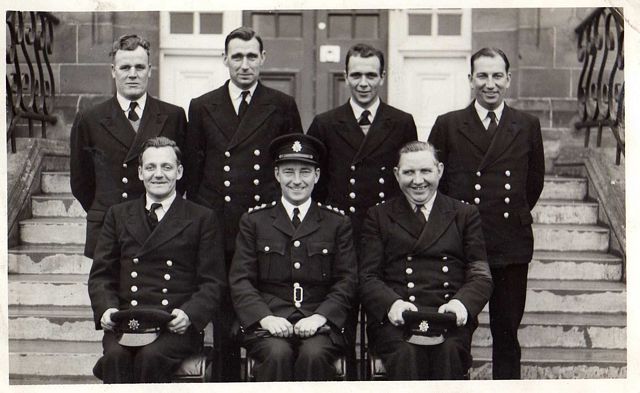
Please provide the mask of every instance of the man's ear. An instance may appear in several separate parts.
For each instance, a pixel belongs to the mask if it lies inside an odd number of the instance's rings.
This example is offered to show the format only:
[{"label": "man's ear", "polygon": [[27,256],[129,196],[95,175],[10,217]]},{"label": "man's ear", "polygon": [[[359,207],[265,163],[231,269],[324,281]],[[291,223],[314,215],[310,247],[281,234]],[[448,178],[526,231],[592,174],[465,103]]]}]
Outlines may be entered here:
[{"label": "man's ear", "polygon": [[143,176],[143,172],[142,167],[140,164],[138,167],[138,177],[140,181],[143,181],[144,180]]},{"label": "man's ear", "polygon": [[184,172],[183,165],[181,164],[179,164],[177,170],[177,180],[180,180],[183,176],[183,170]]}]

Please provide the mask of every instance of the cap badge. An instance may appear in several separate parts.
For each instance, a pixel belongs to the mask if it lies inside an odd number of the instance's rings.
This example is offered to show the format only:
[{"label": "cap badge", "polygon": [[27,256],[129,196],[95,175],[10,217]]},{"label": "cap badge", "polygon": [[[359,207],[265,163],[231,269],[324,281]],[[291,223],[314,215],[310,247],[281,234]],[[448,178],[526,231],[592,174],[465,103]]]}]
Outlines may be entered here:
[{"label": "cap badge", "polygon": [[424,320],[419,324],[418,330],[419,328],[419,331],[425,333],[428,331],[429,327],[428,321]]},{"label": "cap badge", "polygon": [[140,325],[138,321],[135,319],[131,319],[128,323],[128,325],[129,329],[134,330],[135,332],[135,330],[139,329]]},{"label": "cap badge", "polygon": [[302,150],[302,146],[300,142],[296,140],[293,144],[292,146],[292,150],[297,153],[301,151]]}]

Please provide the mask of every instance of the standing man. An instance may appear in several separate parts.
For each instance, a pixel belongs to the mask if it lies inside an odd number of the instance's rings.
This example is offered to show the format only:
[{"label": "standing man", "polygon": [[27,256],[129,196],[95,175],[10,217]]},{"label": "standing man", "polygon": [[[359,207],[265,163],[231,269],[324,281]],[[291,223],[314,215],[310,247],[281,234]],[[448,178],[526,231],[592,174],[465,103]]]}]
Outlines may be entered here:
[{"label": "standing man", "polygon": [[345,211],[352,218],[354,233],[354,237],[357,241],[361,225],[368,208],[400,193],[392,172],[396,153],[403,144],[417,139],[416,127],[412,116],[382,102],[378,94],[385,81],[384,56],[380,50],[365,44],[357,44],[350,48],[346,55],[345,78],[350,91],[350,100],[343,105],[315,117],[307,133],[321,140],[327,148],[327,158],[322,169],[323,174],[314,194],[315,199]]},{"label": "standing man", "polygon": [[[103,229],[98,241],[88,283],[96,328],[104,330],[103,344],[104,355],[95,366],[94,373],[106,383],[137,383],[170,382],[172,374],[184,359],[202,348],[202,331],[219,305],[222,294],[226,289],[226,277],[224,268],[222,236],[219,223],[211,210],[181,198],[176,191],[176,182],[182,177],[181,152],[174,142],[164,137],[149,139],[142,147],[139,160],[138,175],[146,191],[141,197],[112,207],[107,213]],[[151,342],[140,342],[149,332],[133,338],[149,323],[149,314],[156,315],[159,311],[170,314],[168,323],[155,320],[159,332],[153,333]],[[114,321],[123,311],[131,315],[119,324]]]},{"label": "standing man", "polygon": [[[324,149],[321,142],[311,136],[293,134],[279,137],[271,143],[270,154],[274,160],[274,173],[283,194],[279,201],[257,207],[242,216],[229,278],[233,304],[241,324],[244,342],[248,355],[255,359],[255,375],[257,381],[295,381],[330,380],[337,374],[333,364],[345,348],[344,326],[355,296],[357,280],[356,257],[353,245],[350,220],[336,209],[312,202],[311,193],[321,174],[319,165]],[[271,337],[260,337],[257,333],[258,327],[268,332]]]},{"label": "standing man", "polygon": [[491,332],[493,340],[493,379],[521,379],[520,363],[521,353],[517,333],[524,311],[526,297],[528,265],[533,253],[532,217],[531,213],[543,189],[545,168],[543,147],[539,119],[508,106],[503,102],[511,79],[508,58],[499,48],[482,48],[471,57],[470,85],[475,95],[473,103],[465,109],[454,111],[438,117],[428,139],[438,150],[445,169],[440,188],[443,193],[477,206],[481,216],[489,263],[494,283],[494,290],[489,303]]},{"label": "standing man", "polygon": [[[192,100],[189,109],[189,126],[187,136],[187,160],[185,164],[187,175],[188,198],[213,209],[223,221],[225,241],[225,259],[228,267],[234,252],[234,245],[240,216],[249,208],[259,203],[275,200],[279,192],[275,180],[270,172],[272,163],[267,150],[269,143],[280,135],[302,132],[301,120],[294,98],[259,83],[260,71],[266,55],[261,38],[249,27],[240,27],[226,36],[223,60],[229,71],[230,80],[221,87]],[[224,381],[238,381],[240,371],[239,348],[228,336],[234,316],[231,303],[228,299],[223,301],[222,312],[215,339],[217,348],[227,357],[217,363],[223,367],[222,374]]]},{"label": "standing man", "polygon": [[[478,324],[477,316],[489,299],[492,286],[482,233],[480,217],[476,208],[437,192],[438,184],[443,173],[443,164],[438,161],[433,146],[425,142],[413,141],[401,148],[394,173],[403,195],[371,208],[363,226],[360,256],[360,296],[368,316],[368,328],[370,349],[381,358],[390,380],[443,379],[463,379],[471,365],[471,338]],[[447,312],[455,314],[457,328],[445,332],[440,340],[427,343],[418,339],[406,339],[403,311],[437,311],[441,313]],[[428,333],[435,323],[422,322],[419,330]]]},{"label": "standing man", "polygon": [[143,184],[137,181],[137,159],[142,145],[147,139],[158,136],[164,136],[175,141],[178,146],[182,146],[186,124],[186,117],[182,108],[157,100],[147,94],[148,82],[151,75],[150,52],[150,43],[137,35],[123,35],[113,43],[111,72],[116,88],[116,96],[78,114],[71,129],[70,144],[70,180],[72,192],[87,213],[86,239],[84,254],[92,259],[106,211],[112,205],[141,196],[144,192]]}]

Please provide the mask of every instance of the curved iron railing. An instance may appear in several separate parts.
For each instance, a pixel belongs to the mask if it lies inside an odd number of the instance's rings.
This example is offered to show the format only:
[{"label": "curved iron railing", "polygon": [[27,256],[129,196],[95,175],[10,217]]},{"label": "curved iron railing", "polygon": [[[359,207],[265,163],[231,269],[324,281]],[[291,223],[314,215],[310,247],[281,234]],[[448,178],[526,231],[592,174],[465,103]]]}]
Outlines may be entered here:
[{"label": "curved iron railing", "polygon": [[6,84],[7,106],[7,139],[11,141],[11,152],[16,153],[15,130],[21,119],[27,119],[30,138],[34,133],[34,121],[40,121],[42,138],[46,138],[46,125],[57,123],[57,117],[51,114],[53,108],[55,96],[55,81],[49,59],[54,41],[53,26],[59,24],[59,19],[48,12],[34,12],[6,11],[6,28],[8,44],[6,50]]},{"label": "curved iron railing", "polygon": [[578,60],[583,64],[578,86],[578,102],[581,120],[574,125],[579,129],[586,129],[585,138],[585,147],[589,146],[591,128],[597,128],[597,147],[601,146],[603,127],[609,128],[612,132],[617,144],[616,164],[620,165],[620,159],[625,147],[624,124],[624,49],[623,45],[624,35],[624,21],[621,8],[598,8],[587,17],[575,30],[578,37]]}]

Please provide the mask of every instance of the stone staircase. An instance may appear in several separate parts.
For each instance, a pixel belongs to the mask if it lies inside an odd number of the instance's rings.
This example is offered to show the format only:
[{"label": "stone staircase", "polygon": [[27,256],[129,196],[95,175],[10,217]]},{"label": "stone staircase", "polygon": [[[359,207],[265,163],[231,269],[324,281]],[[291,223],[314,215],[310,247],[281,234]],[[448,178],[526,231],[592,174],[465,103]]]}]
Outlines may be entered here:
[{"label": "stone staircase", "polygon": [[[534,211],[536,250],[530,269],[527,308],[519,335],[523,348],[523,378],[620,378],[626,376],[626,286],[621,282],[622,268],[621,258],[608,254],[609,229],[597,225],[597,203],[586,201],[587,185],[583,178],[547,178],[541,202]],[[32,196],[32,218],[20,222],[21,245],[9,250],[9,376],[11,384],[99,383],[90,372],[101,352],[101,332],[94,330],[86,283],[91,261],[82,255],[85,223],[83,210],[70,194],[68,172],[44,172],[41,181],[42,194]],[[491,379],[491,338],[488,326],[488,315],[486,309],[480,316],[480,325],[474,337],[472,350],[474,357],[473,379]]]}]

